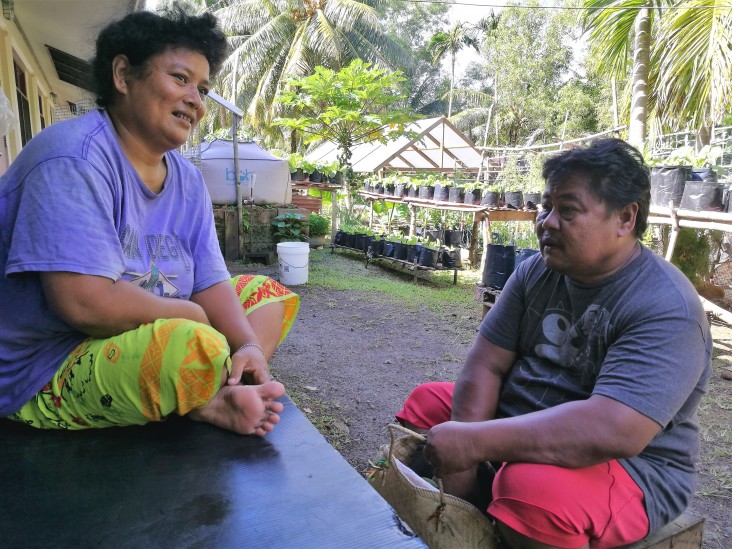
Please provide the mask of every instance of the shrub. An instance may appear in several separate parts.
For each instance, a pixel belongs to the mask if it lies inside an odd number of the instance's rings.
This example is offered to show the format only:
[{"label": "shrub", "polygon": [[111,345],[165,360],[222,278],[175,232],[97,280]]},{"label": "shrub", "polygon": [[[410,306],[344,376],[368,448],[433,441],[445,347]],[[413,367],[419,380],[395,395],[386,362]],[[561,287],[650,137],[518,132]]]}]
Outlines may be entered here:
[{"label": "shrub", "polygon": [[326,217],[316,213],[311,213],[309,217],[309,235],[313,237],[318,236],[322,236],[328,234],[330,226],[330,220]]}]

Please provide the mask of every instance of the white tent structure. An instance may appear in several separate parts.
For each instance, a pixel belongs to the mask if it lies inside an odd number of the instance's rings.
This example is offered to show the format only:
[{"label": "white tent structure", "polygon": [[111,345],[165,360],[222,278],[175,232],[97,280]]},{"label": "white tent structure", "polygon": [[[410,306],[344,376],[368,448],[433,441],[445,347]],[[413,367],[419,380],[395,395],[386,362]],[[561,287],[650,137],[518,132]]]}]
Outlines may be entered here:
[{"label": "white tent structure", "polygon": [[200,160],[202,174],[213,203],[218,204],[237,204],[237,180],[241,188],[242,199],[257,204],[289,204],[292,200],[290,173],[288,162],[269,153],[254,142],[238,142],[238,178],[234,160],[235,148],[232,140],[217,139],[210,143],[203,143],[200,147]]},{"label": "white tent structure", "polygon": [[[402,137],[386,144],[374,141],[355,146],[352,151],[351,161],[354,172],[365,173],[377,173],[381,171],[423,171],[450,172],[458,170],[466,171],[478,171],[481,164],[481,153],[470,140],[445,117],[419,120],[406,127],[417,134],[416,138]],[[306,154],[306,158],[313,162],[332,162],[338,159],[339,152],[336,144],[328,141]]]}]

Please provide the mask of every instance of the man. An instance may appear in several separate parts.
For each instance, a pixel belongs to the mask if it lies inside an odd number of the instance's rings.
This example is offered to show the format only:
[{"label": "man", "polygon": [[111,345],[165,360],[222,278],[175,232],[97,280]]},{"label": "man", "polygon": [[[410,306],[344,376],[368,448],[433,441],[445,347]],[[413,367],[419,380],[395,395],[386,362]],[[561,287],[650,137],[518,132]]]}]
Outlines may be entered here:
[{"label": "man", "polygon": [[488,513],[495,519],[500,535],[509,547],[611,548],[635,542],[682,514],[693,493],[699,442],[696,411],[711,371],[712,341],[708,321],[694,288],[680,271],[643,246],[639,240],[646,228],[650,196],[648,170],[637,150],[619,139],[603,139],[586,148],[568,150],[546,161],[542,172],[547,186],[536,228],[541,253],[520,264],[484,320],[456,383],[429,383],[415,389],[396,418],[405,425],[428,432],[425,453],[449,493],[478,502],[477,467],[483,461],[503,463],[494,480]]}]

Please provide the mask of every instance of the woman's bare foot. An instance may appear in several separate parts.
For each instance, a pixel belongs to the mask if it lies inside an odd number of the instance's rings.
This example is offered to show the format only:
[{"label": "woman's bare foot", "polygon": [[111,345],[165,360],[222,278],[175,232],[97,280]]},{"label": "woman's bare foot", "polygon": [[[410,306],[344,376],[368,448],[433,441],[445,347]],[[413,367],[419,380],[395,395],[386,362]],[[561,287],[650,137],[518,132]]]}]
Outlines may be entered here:
[{"label": "woman's bare foot", "polygon": [[203,407],[189,412],[188,416],[195,421],[207,422],[222,428],[246,435],[254,434],[258,436],[263,436],[274,428],[279,421],[279,413],[283,410],[283,405],[273,399],[283,395],[286,389],[280,382],[271,381],[260,385],[252,385],[222,386],[216,395]]}]

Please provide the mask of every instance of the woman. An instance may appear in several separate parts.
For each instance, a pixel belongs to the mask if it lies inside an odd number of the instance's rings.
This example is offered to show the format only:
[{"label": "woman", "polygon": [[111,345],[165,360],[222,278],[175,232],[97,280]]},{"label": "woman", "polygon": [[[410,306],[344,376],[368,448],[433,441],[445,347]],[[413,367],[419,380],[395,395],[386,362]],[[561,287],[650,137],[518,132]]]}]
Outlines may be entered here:
[{"label": "woman", "polygon": [[49,127],[31,140],[0,181],[0,304],[0,415],[41,428],[70,429],[138,424],[161,420],[173,412],[244,434],[266,435],[279,420],[282,404],[274,400],[284,393],[284,387],[270,378],[267,362],[288,331],[299,307],[299,297],[269,278],[246,276],[230,279],[218,245],[210,200],[199,171],[173,149],[180,147],[203,116],[211,77],[226,56],[226,40],[210,13],[196,18],[174,9],[161,16],[146,12],[134,13],[102,30],[97,40],[93,71],[100,110]]}]

